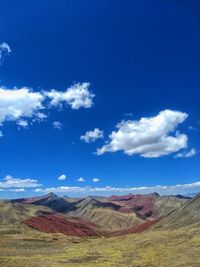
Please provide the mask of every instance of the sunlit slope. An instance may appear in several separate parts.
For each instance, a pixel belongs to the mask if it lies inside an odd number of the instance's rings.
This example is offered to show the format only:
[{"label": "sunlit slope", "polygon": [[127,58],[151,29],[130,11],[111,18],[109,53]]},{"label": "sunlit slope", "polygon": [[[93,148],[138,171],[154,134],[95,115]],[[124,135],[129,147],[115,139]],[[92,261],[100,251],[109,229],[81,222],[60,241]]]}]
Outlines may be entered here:
[{"label": "sunlit slope", "polygon": [[163,219],[158,225],[157,227],[167,228],[174,229],[181,227],[186,227],[194,224],[200,226],[200,195],[197,195],[196,197],[187,202],[180,208],[174,211]]},{"label": "sunlit slope", "polygon": [[97,224],[103,228],[108,230],[112,230],[131,227],[142,221],[137,217],[135,213],[128,214],[120,212],[118,212],[120,206],[117,205],[112,203],[106,202],[102,202],[92,197],[88,197],[84,199],[83,199],[76,203],[73,207],[68,213],[71,216],[79,217],[86,220],[93,222]]},{"label": "sunlit slope", "polygon": [[14,203],[11,201],[0,201],[0,224],[12,224],[19,223],[24,220],[31,217],[40,215],[45,212],[52,212],[52,210],[50,208],[42,206],[38,206],[29,204],[19,203]]}]

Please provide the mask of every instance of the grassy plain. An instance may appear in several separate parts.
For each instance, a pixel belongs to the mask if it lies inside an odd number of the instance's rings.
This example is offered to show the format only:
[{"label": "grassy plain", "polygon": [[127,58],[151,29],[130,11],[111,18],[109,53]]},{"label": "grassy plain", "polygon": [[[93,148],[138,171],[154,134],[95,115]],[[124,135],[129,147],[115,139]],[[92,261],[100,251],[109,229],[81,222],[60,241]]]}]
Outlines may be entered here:
[{"label": "grassy plain", "polygon": [[74,267],[78,266],[83,267],[111,267],[109,266],[121,267],[125,266],[130,267],[200,267],[200,232],[199,227],[194,226],[185,228],[181,228],[177,230],[150,230],[142,233],[112,238],[90,238],[88,239],[74,238],[60,234],[46,234],[31,230],[25,227],[11,226],[2,225],[0,228],[0,266],[7,267],[59,267],[61,266]]}]

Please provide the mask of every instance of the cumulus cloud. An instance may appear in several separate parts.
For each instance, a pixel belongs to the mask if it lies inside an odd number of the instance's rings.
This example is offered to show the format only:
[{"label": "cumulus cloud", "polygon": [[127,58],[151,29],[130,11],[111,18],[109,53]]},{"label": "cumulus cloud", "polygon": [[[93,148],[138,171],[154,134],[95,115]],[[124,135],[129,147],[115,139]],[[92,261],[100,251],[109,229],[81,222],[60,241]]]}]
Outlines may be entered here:
[{"label": "cumulus cloud", "polygon": [[150,158],[154,158],[170,154],[178,151],[187,147],[188,138],[185,134],[181,134],[175,130],[180,123],[183,123],[188,116],[187,114],[179,111],[167,110],[163,110],[156,117],[142,118],[138,121],[134,120],[130,120],[119,122],[116,127],[118,129],[114,131],[109,135],[109,141],[103,146],[97,150],[97,154],[101,155],[107,152],[113,152],[122,151],[126,154],[132,156],[130,155],[138,154],[143,157]]},{"label": "cumulus cloud", "polygon": [[101,180],[98,178],[93,178],[92,181],[95,182],[99,182]]},{"label": "cumulus cloud", "polygon": [[48,193],[50,192],[59,193],[86,194],[84,195],[97,194],[107,195],[116,194],[126,194],[130,193],[137,194],[146,194],[156,192],[162,195],[167,195],[186,194],[198,192],[200,189],[200,181],[195,182],[187,184],[165,185],[146,186],[138,187],[114,187],[110,186],[100,187],[90,187],[92,186],[78,187],[65,186],[46,188],[38,188],[33,191],[38,192]]},{"label": "cumulus cloud", "polygon": [[28,178],[24,179],[19,178],[15,178],[9,175],[8,175],[1,181],[0,182],[0,187],[1,189],[10,188],[24,188],[37,187],[42,185],[40,184],[39,184],[37,180],[32,179]]},{"label": "cumulus cloud", "polygon": [[103,131],[98,128],[95,128],[95,129],[91,131],[87,131],[85,134],[80,137],[81,140],[86,142],[87,143],[95,142],[98,138],[99,139],[103,138],[103,133],[104,135]]},{"label": "cumulus cloud", "polygon": [[41,93],[37,92],[33,92],[28,88],[25,87],[20,89],[7,89],[3,87],[0,87],[0,123],[2,123],[6,121],[6,120],[13,121],[17,121],[21,119],[21,118],[25,118],[38,117],[38,112],[39,112],[44,109],[44,107],[42,103],[44,99],[44,97]]},{"label": "cumulus cloud", "polygon": [[59,176],[58,179],[59,180],[66,180],[66,178],[67,178],[65,174],[63,174]]},{"label": "cumulus cloud", "polygon": [[[4,87],[0,87],[0,126],[2,126],[4,122],[9,121],[15,121],[18,126],[26,128],[28,125],[28,119],[32,119],[32,122],[37,121],[41,121],[48,117],[45,112],[54,106],[59,107],[63,102],[68,104],[72,109],[87,108],[91,107],[93,103],[92,100],[94,96],[89,90],[89,83],[78,83],[68,88],[66,92],[62,92],[54,90],[49,92],[44,90],[39,92],[35,92],[31,89],[27,87],[9,89]],[[56,129],[61,129],[63,125],[58,121],[53,122],[53,127]]]},{"label": "cumulus cloud", "polygon": [[79,178],[75,181],[80,182],[85,182],[85,179],[82,177]]},{"label": "cumulus cloud", "polygon": [[53,128],[55,129],[62,130],[63,126],[63,124],[62,123],[58,121],[54,121],[53,124]]},{"label": "cumulus cloud", "polygon": [[0,44],[0,63],[1,65],[3,61],[5,56],[10,54],[11,53],[11,49],[9,45],[6,43],[4,42]]},{"label": "cumulus cloud", "polygon": [[188,151],[184,151],[179,153],[176,155],[174,156],[177,158],[187,158],[192,157],[196,155],[196,151],[193,147],[192,149]]},{"label": "cumulus cloud", "polygon": [[93,93],[89,91],[89,88],[90,84],[86,82],[82,83],[78,83],[73,85],[64,92],[53,90],[46,92],[45,93],[46,96],[51,99],[50,104],[53,106],[61,106],[65,104],[69,105],[72,109],[89,108],[93,105],[93,99],[94,95]]}]

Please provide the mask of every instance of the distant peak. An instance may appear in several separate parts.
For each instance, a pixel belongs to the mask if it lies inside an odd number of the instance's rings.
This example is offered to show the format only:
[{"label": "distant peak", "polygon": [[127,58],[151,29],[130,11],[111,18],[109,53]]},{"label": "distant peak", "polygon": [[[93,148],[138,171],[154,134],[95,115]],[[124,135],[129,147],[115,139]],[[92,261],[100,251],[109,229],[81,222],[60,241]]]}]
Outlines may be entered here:
[{"label": "distant peak", "polygon": [[46,197],[59,197],[57,195],[52,192],[49,193],[43,196]]}]

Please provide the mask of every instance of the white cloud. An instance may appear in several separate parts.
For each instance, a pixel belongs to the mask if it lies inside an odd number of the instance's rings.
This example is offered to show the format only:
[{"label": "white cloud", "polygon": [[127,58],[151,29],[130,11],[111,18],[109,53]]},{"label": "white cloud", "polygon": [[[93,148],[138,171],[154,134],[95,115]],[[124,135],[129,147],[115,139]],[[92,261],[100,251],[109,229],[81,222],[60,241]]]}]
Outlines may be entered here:
[{"label": "white cloud", "polygon": [[38,192],[48,193],[50,192],[59,193],[70,193],[74,194],[75,193],[88,195],[92,194],[96,194],[96,193],[104,195],[119,194],[126,194],[130,193],[137,194],[146,194],[156,192],[162,195],[168,195],[185,194],[194,193],[200,191],[200,181],[199,181],[192,183],[188,184],[166,185],[145,186],[137,187],[114,187],[110,186],[100,187],[90,187],[92,186],[78,187],[64,186],[48,188],[38,188],[33,191]]},{"label": "white cloud", "polygon": [[55,129],[62,130],[63,126],[63,124],[62,123],[58,121],[54,121],[53,124],[53,128]]},{"label": "white cloud", "polygon": [[9,175],[8,175],[1,181],[0,182],[0,187],[1,189],[8,188],[22,188],[37,187],[42,185],[40,184],[39,184],[37,180],[32,179],[28,178],[24,179],[19,178],[15,178]]},{"label": "white cloud", "polygon": [[[36,192],[48,192],[48,190],[46,190],[50,188],[45,189],[39,188],[37,188],[33,191]],[[52,192],[52,191],[51,190],[51,192]]]},{"label": "white cloud", "polygon": [[98,139],[103,138],[103,133],[104,135],[103,131],[98,128],[95,128],[95,129],[91,131],[87,131],[84,136],[83,134],[80,138],[81,140],[87,142],[85,143],[90,143],[96,141]]},{"label": "white cloud", "polygon": [[9,45],[6,43],[4,42],[0,44],[0,51],[1,53],[4,49],[7,53],[11,53],[11,49]]},{"label": "white cloud", "polygon": [[24,192],[27,191],[23,188],[18,188],[20,189],[16,188],[12,188],[14,189],[10,189],[7,191],[14,192]]},{"label": "white cloud", "polygon": [[111,152],[122,151],[126,154],[131,155],[138,154],[142,156],[147,158],[158,157],[170,154],[179,150],[187,147],[188,138],[185,134],[181,134],[175,131],[178,125],[184,121],[188,116],[187,114],[182,112],[169,110],[165,110],[160,112],[157,116],[148,118],[142,118],[138,121],[132,120],[122,121],[116,125],[117,130],[112,132],[109,136],[110,140],[102,147],[97,150],[97,154],[101,155],[107,152]]},{"label": "white cloud", "polygon": [[9,45],[6,43],[4,42],[0,44],[0,63],[1,65],[5,56],[10,54],[11,53],[11,49]]},{"label": "white cloud", "polygon": [[101,180],[98,178],[93,178],[92,181],[95,182],[99,182]]},{"label": "white cloud", "polygon": [[38,112],[37,114],[37,118],[35,118],[41,121],[47,118],[48,116],[41,112]]},{"label": "white cloud", "polygon": [[66,178],[67,178],[65,174],[63,174],[59,176],[58,179],[59,180],[66,180]]},{"label": "white cloud", "polygon": [[79,178],[75,181],[81,182],[85,182],[85,179],[82,177]]},{"label": "white cloud", "polygon": [[5,188],[7,189],[3,188],[5,189],[0,188],[0,192],[20,192],[18,193],[23,192],[27,191],[23,188]]},{"label": "white cloud", "polygon": [[[94,96],[88,89],[89,87],[89,83],[78,83],[68,88],[66,92],[62,92],[54,90],[49,92],[44,90],[39,92],[34,92],[30,88],[26,87],[9,89],[4,87],[0,87],[0,126],[2,126],[4,122],[8,121],[12,121],[17,122],[18,126],[26,128],[29,123],[28,118],[32,122],[44,120],[47,116],[44,112],[55,106],[58,108],[62,105],[63,102],[67,103],[72,109],[87,108],[91,107],[93,103],[92,100]],[[58,121],[53,122],[53,127],[57,129],[61,129],[63,125]]]},{"label": "white cloud", "polygon": [[28,88],[24,87],[20,89],[12,89],[12,90],[4,88],[5,87],[0,87],[0,123],[2,123],[6,121],[6,120],[13,121],[18,121],[22,118],[25,118],[38,117],[38,112],[44,108],[45,107],[41,104],[44,99],[44,98],[41,93],[37,92],[33,92]]},{"label": "white cloud", "polygon": [[70,105],[72,109],[89,108],[93,105],[93,99],[94,95],[93,93],[89,91],[89,83],[83,82],[85,83],[78,83],[73,85],[64,92],[59,91],[55,90],[51,90],[50,92],[45,92],[46,96],[51,99],[50,104],[53,106],[62,106],[63,103],[66,104]]},{"label": "white cloud", "polygon": [[[65,104],[69,105],[72,109],[89,108],[93,105],[93,99],[95,95],[88,89],[90,85],[87,81],[83,83],[77,83],[66,89],[66,91],[59,91],[54,89],[49,91],[34,92],[29,88],[25,87],[19,88],[8,89],[4,87],[0,87],[0,126],[2,126],[2,123],[6,121],[18,121],[17,123],[20,127],[24,127],[24,128],[28,126],[24,119],[31,118],[32,122],[45,119],[48,116],[41,111],[43,111],[53,106],[61,107]],[[0,64],[2,63],[4,56],[11,53],[11,47],[6,43],[4,42],[0,44]],[[53,126],[57,129],[63,128],[60,122],[54,122]]]},{"label": "white cloud", "polygon": [[196,151],[193,147],[191,150],[178,153],[179,154],[175,155],[175,158],[187,158],[192,157],[196,155]]},{"label": "white cloud", "polygon": [[17,121],[17,125],[23,128],[28,128],[28,122],[26,120],[20,119],[22,120]]}]

